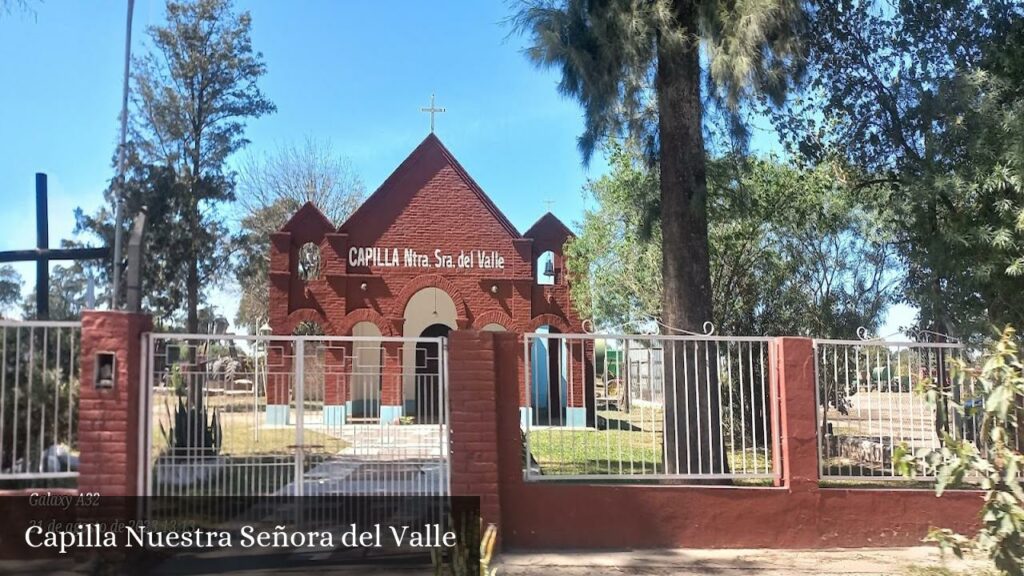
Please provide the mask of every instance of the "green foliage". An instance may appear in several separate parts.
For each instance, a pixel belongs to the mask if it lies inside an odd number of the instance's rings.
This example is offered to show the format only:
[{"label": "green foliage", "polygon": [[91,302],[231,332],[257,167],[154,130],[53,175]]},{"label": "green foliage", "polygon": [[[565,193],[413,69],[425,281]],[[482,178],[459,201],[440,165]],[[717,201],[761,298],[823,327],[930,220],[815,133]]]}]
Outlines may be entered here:
[{"label": "green foliage", "polygon": [[[710,242],[713,301],[716,325],[726,334],[807,334],[822,337],[849,337],[859,325],[875,329],[894,295],[893,250],[878,213],[858,206],[859,200],[871,190],[854,191],[836,180],[828,166],[803,171],[771,159],[742,161],[729,157],[710,162],[709,187]],[[605,327],[659,317],[662,294],[659,222],[649,220],[641,205],[659,192],[657,173],[643,162],[637,147],[613,143],[608,148],[612,173],[589,183],[587,192],[597,205],[585,212],[578,236],[567,245],[574,300],[584,316]]]},{"label": "green foliage", "polygon": [[583,317],[593,319],[599,324],[621,324],[660,316],[662,293],[660,230],[643,207],[656,199],[659,192],[656,172],[650,169],[633,149],[613,142],[609,148],[611,173],[589,183],[586,192],[598,204],[595,208],[586,210],[577,236],[566,245],[567,263],[572,281],[571,287],[574,304]]},{"label": "green foliage", "polygon": [[[90,276],[94,279],[93,286],[93,297],[95,302],[101,302],[109,297],[107,287],[95,280],[102,276],[103,263],[99,261],[77,261],[64,265],[54,265],[50,271],[49,282],[49,319],[57,321],[70,321],[80,319],[82,311],[88,308]],[[36,318],[36,290],[34,289],[21,301],[22,315],[26,318]],[[61,244],[62,248],[81,248],[83,243],[64,240]]]},{"label": "green foliage", "polygon": [[883,183],[888,193],[876,199],[888,207],[904,270],[903,298],[920,308],[920,326],[967,338],[985,333],[986,325],[1020,324],[1024,319],[1024,305],[1018,297],[1024,265],[1024,189],[1021,169],[1024,158],[1024,71],[1024,6],[1014,1],[947,0],[929,3],[875,1],[823,3],[814,14],[807,45],[809,66],[808,82],[775,118],[775,124],[793,155],[813,164],[841,156],[852,165],[842,177],[853,183]]},{"label": "green foliage", "polygon": [[1019,356],[1017,332],[1008,326],[999,339],[976,365],[970,366],[960,360],[953,360],[954,386],[974,392],[968,396],[984,399],[980,414],[974,414],[961,402],[957,402],[949,387],[933,381],[925,381],[923,389],[930,404],[935,405],[941,402],[963,418],[982,417],[977,440],[971,441],[945,433],[939,450],[923,450],[911,455],[905,447],[897,449],[894,458],[903,474],[911,476],[918,470],[934,470],[937,477],[936,492],[939,496],[949,487],[959,484],[968,476],[977,478],[984,493],[984,501],[980,514],[982,526],[972,539],[945,529],[932,529],[928,538],[950,549],[960,558],[967,549],[977,549],[988,555],[1000,571],[1015,576],[1024,574],[1024,490],[1021,485],[1020,475],[1024,466],[1024,456],[1016,449],[1021,439],[1019,432],[1024,410],[1024,367]]},{"label": "green foliage", "polygon": [[[133,216],[146,207],[148,214],[143,263],[143,292],[147,297],[146,305],[166,321],[184,312],[187,331],[196,332],[199,327],[199,309],[207,291],[228,274],[229,235],[219,205],[234,199],[234,175],[226,168],[227,159],[249,142],[244,138],[245,120],[271,113],[276,109],[257,86],[266,69],[261,53],[254,50],[250,39],[251,19],[247,11],[235,15],[229,0],[167,0],[165,25],[149,27],[150,50],[132,63],[131,141],[126,152],[129,166],[123,193],[126,209],[125,238]],[[92,232],[112,245],[115,181],[105,195],[110,206],[91,216],[79,215],[79,229]]]},{"label": "green foliage", "polygon": [[[134,151],[129,153],[129,169],[124,189],[125,214],[135,214],[145,209],[147,213],[146,233],[143,239],[141,280],[144,307],[155,314],[162,322],[183,325],[188,305],[190,271],[193,264],[202,289],[197,293],[202,304],[209,287],[222,280],[228,269],[225,263],[229,253],[228,229],[215,213],[208,211],[201,212],[198,217],[199,227],[193,226],[193,198],[187,185],[171,167],[142,163]],[[112,246],[114,241],[114,187],[104,194],[110,206],[101,208],[90,216],[78,210],[76,231],[90,233],[102,239],[106,245]],[[109,285],[111,269],[105,268],[102,285]],[[129,238],[131,223],[126,221],[123,230],[124,238]],[[214,186],[218,188],[229,185],[226,180],[218,179]],[[119,263],[124,270],[126,260]]]},{"label": "green foliage", "polygon": [[[529,58],[539,66],[557,68],[561,73],[560,91],[582,104],[585,127],[578,144],[586,163],[604,140],[625,136],[636,143],[650,165],[658,165],[659,190],[654,202],[645,197],[633,199],[646,214],[645,222],[660,221],[661,320],[669,326],[694,331],[713,318],[708,223],[708,202],[703,132],[706,102],[718,107],[728,119],[734,135],[745,141],[739,102],[755,95],[780,103],[792,76],[800,72],[800,31],[806,16],[802,0],[757,0],[729,3],[681,0],[525,0],[511,20],[516,31],[530,37]],[[717,457],[718,434],[692,446],[680,446],[678,430],[665,439],[680,452],[680,461],[701,459],[712,463]],[[670,412],[694,407],[716,415],[717,399],[697,390],[693,399],[672,398]],[[676,419],[690,427],[696,438],[697,418]]]},{"label": "green foliage", "polygon": [[205,406],[188,406],[183,398],[179,397],[171,428],[166,431],[160,423],[160,430],[166,442],[168,453],[172,455],[179,455],[193,457],[199,455],[216,455],[220,450],[223,440],[223,433],[218,412],[215,410],[208,421]]},{"label": "green foliage", "polygon": [[[585,129],[578,142],[585,160],[610,136],[628,135],[641,144],[652,159],[658,156],[663,134],[659,134],[659,101],[672,76],[690,77],[684,81],[708,85],[707,97],[730,113],[731,126],[744,133],[739,114],[742,101],[764,96],[775,102],[781,102],[793,78],[801,73],[801,38],[807,20],[804,2],[793,0],[760,0],[724,5],[718,1],[686,2],[679,0],[610,0],[602,3],[583,0],[523,0],[510,20],[515,31],[531,39],[526,55],[538,66],[559,69],[561,76],[558,91],[579,101],[584,109]],[[667,53],[696,50],[699,45],[705,47],[706,67],[691,70],[675,69]],[[691,121],[701,122],[699,113]],[[703,150],[693,150],[692,154],[703,154]]]},{"label": "green foliage", "polygon": [[23,282],[20,276],[12,266],[4,265],[0,267],[0,317],[10,310],[20,299]]},{"label": "green foliage", "polygon": [[[457,517],[449,516],[456,538],[455,546],[448,550],[447,558],[441,549],[431,549],[431,557],[434,574],[438,576],[497,576],[497,568],[490,568],[497,536],[497,526],[490,524],[483,530],[482,517],[478,523],[472,520],[475,515],[462,514]],[[473,548],[478,548],[479,558],[479,566],[473,566]]]},{"label": "green foliage", "polygon": [[[0,469],[10,469],[13,465],[26,472],[40,470],[42,452],[54,444],[64,444],[71,450],[77,449],[79,385],[78,378],[79,367],[77,331],[50,329],[0,328],[0,379],[4,384],[1,391],[0,407],[4,412],[3,419],[6,424],[1,431]],[[14,461],[15,452],[20,464]]]}]

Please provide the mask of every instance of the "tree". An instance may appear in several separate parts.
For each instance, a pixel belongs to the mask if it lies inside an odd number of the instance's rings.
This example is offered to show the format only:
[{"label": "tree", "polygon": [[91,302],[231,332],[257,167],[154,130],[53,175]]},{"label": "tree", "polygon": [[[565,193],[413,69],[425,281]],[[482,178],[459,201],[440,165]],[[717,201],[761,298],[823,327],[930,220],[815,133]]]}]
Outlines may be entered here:
[{"label": "tree", "polygon": [[[49,301],[50,319],[57,321],[72,321],[80,319],[82,311],[88,309],[91,295],[96,301],[102,301],[107,295],[102,287],[96,294],[96,279],[100,269],[104,264],[97,261],[75,261],[66,264],[54,265],[50,272],[49,279]],[[23,318],[37,318],[36,287],[21,302]],[[84,247],[80,242],[62,240],[61,247],[65,249]]]},{"label": "tree", "polygon": [[8,16],[14,13],[19,12],[35,15],[33,8],[31,8],[29,0],[0,0],[0,16]]},{"label": "tree", "polygon": [[775,123],[793,154],[811,164],[839,155],[854,168],[850,180],[885,185],[890,193],[880,199],[889,207],[904,269],[903,298],[920,308],[920,326],[963,338],[986,334],[986,325],[1024,322],[1024,306],[1016,296],[1021,289],[1024,199],[1021,168],[1024,147],[1022,75],[1024,56],[1023,6],[1011,1],[949,0],[937,3],[842,2],[820,6],[809,28],[807,81],[787,106],[775,115]]},{"label": "tree", "polygon": [[[584,108],[585,130],[578,143],[586,161],[605,138],[626,133],[642,144],[651,160],[659,165],[660,194],[648,210],[659,215],[662,226],[662,322],[677,329],[696,331],[713,318],[708,233],[705,146],[703,135],[705,96],[732,112],[733,126],[739,128],[740,102],[758,93],[780,103],[792,75],[799,71],[799,39],[805,16],[803,3],[797,0],[766,0],[727,4],[681,0],[537,0],[525,2],[512,20],[516,30],[532,38],[527,54],[537,65],[561,69],[560,92],[578,100]],[[717,414],[717,395],[697,392],[697,387],[688,387],[692,398],[666,398],[666,417],[682,424],[666,429],[666,443],[674,447],[676,437],[682,438],[686,421],[696,426],[696,413]],[[724,470],[719,448],[722,438],[713,436],[699,446],[677,448],[681,458]],[[692,410],[694,418],[673,418],[675,409]]]},{"label": "tree", "polygon": [[[856,191],[834,178],[834,171],[824,164],[813,170],[802,170],[772,159],[726,157],[709,160],[709,195],[711,274],[718,331],[728,334],[800,334],[824,337],[847,337],[861,326],[876,330],[887,307],[896,298],[894,249],[880,213],[858,206],[867,190]],[[587,192],[596,202],[596,207],[585,212],[578,236],[568,246],[573,298],[584,316],[594,319],[599,328],[656,318],[661,297],[660,268],[660,222],[647,222],[636,199],[658,194],[657,174],[645,164],[635,146],[610,145],[611,173],[588,184]]]},{"label": "tree", "polygon": [[[180,226],[183,230],[174,258],[181,258],[187,330],[198,330],[201,293],[211,275],[226,258],[207,242],[209,227],[222,225],[216,205],[233,200],[234,177],[224,166],[229,156],[247,144],[244,134],[246,120],[274,112],[276,107],[264,96],[257,83],[267,71],[261,53],[253,51],[250,37],[251,19],[249,13],[233,14],[230,0],[202,0],[184,1],[167,0],[167,24],[148,29],[153,50],[134,63],[132,77],[134,86],[131,131],[140,162],[171,171],[161,177],[172,179],[163,189],[177,196],[171,213],[175,219],[169,222],[150,220],[150,230],[168,225]],[[175,266],[175,262],[169,259],[164,264]]]},{"label": "tree", "polygon": [[[861,326],[876,330],[888,305],[894,300],[896,284],[894,248],[878,213],[858,207],[858,198],[871,190],[854,193],[851,187],[836,180],[834,171],[824,164],[813,170],[803,170],[775,160],[728,156],[708,160],[711,275],[717,329],[724,334],[743,335],[801,334],[822,337],[849,337]],[[597,205],[585,212],[579,233],[568,245],[572,298],[584,316],[593,319],[597,327],[613,334],[626,331],[616,327],[628,322],[651,325],[661,299],[660,266],[660,222],[646,222],[636,199],[658,194],[657,176],[633,146],[610,145],[611,173],[589,184],[587,191]],[[723,412],[730,416],[725,424],[730,439],[749,430],[758,443],[765,441],[760,423],[769,417],[762,408],[771,404],[770,390],[755,402],[742,402],[741,386],[722,394]],[[826,385],[831,392],[819,400],[845,411],[845,389]]]},{"label": "tree", "polygon": [[292,144],[282,145],[271,155],[249,155],[240,168],[237,205],[240,218],[240,231],[236,238],[236,277],[242,293],[235,322],[249,326],[254,332],[268,320],[269,244],[270,234],[277,232],[304,203],[312,202],[336,225],[340,225],[359,205],[365,197],[365,188],[348,160],[336,154],[331,143],[307,138],[301,147]]},{"label": "tree", "polygon": [[22,278],[12,266],[8,265],[0,266],[0,317],[7,312],[20,300],[23,283]]},{"label": "tree", "polygon": [[[200,327],[201,308],[197,311],[195,324],[189,325],[186,313],[188,289],[187,282],[192,257],[202,248],[201,256],[195,264],[201,282],[204,287],[226,282],[229,267],[224,263],[230,252],[229,232],[218,215],[207,211],[201,213],[198,229],[193,233],[189,224],[192,206],[187,187],[172,167],[142,163],[130,145],[127,165],[129,169],[123,189],[123,197],[126,213],[136,214],[145,209],[148,216],[142,251],[141,290],[144,297],[143,305],[157,316],[158,321],[165,326],[184,326],[190,331]],[[111,245],[114,237],[113,186],[105,192],[108,206],[99,209],[95,214],[87,215],[80,210],[76,213],[76,232],[87,231],[102,239],[106,245]],[[123,223],[122,235],[129,238],[131,221]],[[104,284],[109,285],[110,269],[103,269]]]}]

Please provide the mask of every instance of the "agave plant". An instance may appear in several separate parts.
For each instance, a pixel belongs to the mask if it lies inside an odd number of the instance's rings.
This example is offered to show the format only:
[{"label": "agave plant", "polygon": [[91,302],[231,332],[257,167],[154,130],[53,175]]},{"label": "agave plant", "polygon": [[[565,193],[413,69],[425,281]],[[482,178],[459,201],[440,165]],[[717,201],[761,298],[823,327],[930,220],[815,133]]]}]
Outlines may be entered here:
[{"label": "agave plant", "polygon": [[[160,430],[167,444],[168,453],[172,455],[214,455],[219,453],[223,440],[223,433],[218,410],[214,410],[208,421],[206,408],[202,406],[189,408],[179,396],[172,427],[168,431],[160,423]],[[168,406],[168,421],[172,420]]]}]

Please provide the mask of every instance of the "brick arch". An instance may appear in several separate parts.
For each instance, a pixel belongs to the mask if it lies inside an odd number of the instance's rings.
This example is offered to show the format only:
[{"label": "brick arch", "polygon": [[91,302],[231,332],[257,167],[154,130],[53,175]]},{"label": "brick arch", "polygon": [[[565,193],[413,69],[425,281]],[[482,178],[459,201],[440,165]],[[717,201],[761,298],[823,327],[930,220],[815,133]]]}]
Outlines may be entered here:
[{"label": "brick arch", "polygon": [[[314,322],[320,325],[323,329],[325,334],[330,335],[336,335],[337,332],[332,322],[325,317],[322,313],[314,309],[305,308],[294,311],[287,316],[282,332],[290,336],[301,322]],[[277,327],[274,328],[275,333],[278,332]]]},{"label": "brick arch", "polygon": [[489,310],[477,316],[472,327],[477,330],[482,330],[484,326],[493,323],[502,325],[506,330],[510,332],[514,331],[515,324],[509,316],[503,312],[498,310]]},{"label": "brick arch", "polygon": [[557,329],[562,333],[572,333],[573,331],[569,323],[563,317],[553,314],[548,313],[539,315],[533,318],[528,325],[527,332],[535,332],[540,326],[549,325]]},{"label": "brick arch", "polygon": [[468,324],[468,307],[461,291],[454,283],[440,275],[434,274],[426,274],[414,278],[405,284],[395,301],[393,309],[393,316],[402,318],[410,300],[416,293],[425,288],[437,288],[446,292],[455,304],[460,329]]},{"label": "brick arch", "polygon": [[393,335],[392,324],[382,315],[372,308],[361,308],[351,312],[344,317],[338,325],[338,335],[350,335],[355,325],[361,322],[370,322],[377,326],[383,337],[388,337]]}]

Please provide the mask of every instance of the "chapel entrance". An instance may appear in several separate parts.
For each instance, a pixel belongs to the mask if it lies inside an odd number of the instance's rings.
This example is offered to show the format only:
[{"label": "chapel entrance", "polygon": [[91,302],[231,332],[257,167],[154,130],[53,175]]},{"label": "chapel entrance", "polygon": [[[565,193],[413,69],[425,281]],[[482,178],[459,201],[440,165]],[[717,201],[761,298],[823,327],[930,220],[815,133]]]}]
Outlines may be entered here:
[{"label": "chapel entrance", "polygon": [[[414,422],[421,424],[435,424],[442,421],[443,399],[443,391],[440,385],[441,371],[440,373],[441,350],[438,342],[434,341],[416,343],[416,366],[415,370],[416,388]],[[452,329],[445,324],[432,324],[419,335],[424,338],[446,337]]]},{"label": "chapel entrance", "polygon": [[403,336],[407,339],[403,357],[403,406],[405,415],[412,418],[414,424],[436,424],[444,421],[444,392],[442,366],[444,353],[438,340],[457,328],[457,309],[454,301],[448,293],[438,287],[426,287],[415,293],[406,304],[403,331]]}]

